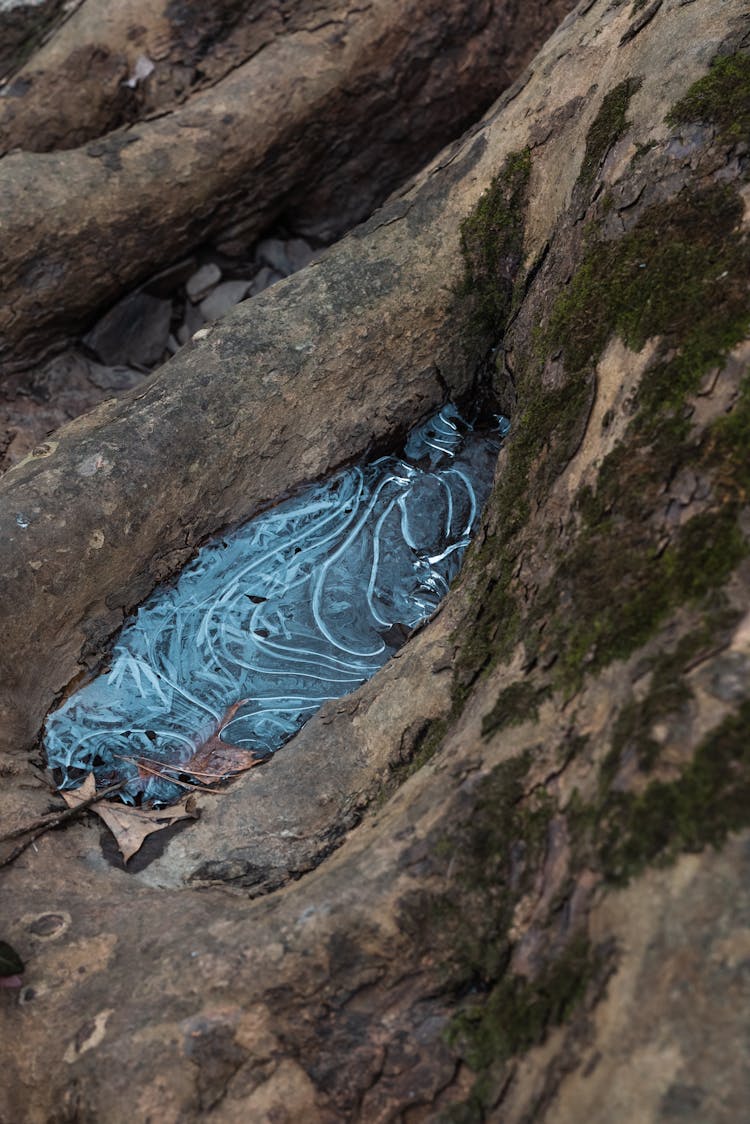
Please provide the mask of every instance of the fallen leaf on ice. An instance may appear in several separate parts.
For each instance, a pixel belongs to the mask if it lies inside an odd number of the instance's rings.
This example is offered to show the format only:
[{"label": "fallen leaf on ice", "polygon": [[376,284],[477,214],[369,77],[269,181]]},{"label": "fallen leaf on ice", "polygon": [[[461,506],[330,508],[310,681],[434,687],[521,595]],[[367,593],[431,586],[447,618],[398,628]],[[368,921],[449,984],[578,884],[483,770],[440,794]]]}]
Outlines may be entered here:
[{"label": "fallen leaf on ice", "polygon": [[180,764],[180,772],[198,778],[208,783],[248,770],[267,760],[267,756],[260,756],[253,752],[222,741],[220,736],[221,730],[241,704],[239,703],[230,708],[219,731],[200,745],[188,760]]},{"label": "fallen leaf on ice", "polygon": [[[198,817],[194,796],[188,796],[184,801],[168,808],[148,810],[107,802],[92,805],[90,810],[101,818],[114,836],[125,863],[139,850],[148,835],[166,828],[183,819]],[[69,807],[74,807],[96,795],[94,776],[92,772],[77,789],[61,791],[61,795]]]}]

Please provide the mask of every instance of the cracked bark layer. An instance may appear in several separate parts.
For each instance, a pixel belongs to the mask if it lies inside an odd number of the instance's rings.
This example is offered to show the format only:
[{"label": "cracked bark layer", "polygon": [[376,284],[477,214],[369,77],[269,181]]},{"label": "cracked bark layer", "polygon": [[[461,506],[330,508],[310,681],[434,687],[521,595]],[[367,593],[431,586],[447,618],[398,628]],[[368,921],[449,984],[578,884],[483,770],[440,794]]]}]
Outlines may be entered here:
[{"label": "cracked bark layer", "polygon": [[[578,499],[631,417],[632,395],[654,372],[654,340],[635,352],[614,335],[582,381],[590,391],[560,430],[560,401],[549,441],[515,495],[529,507],[525,525],[514,508],[491,508],[471,566],[437,618],[363,689],[313,720],[264,773],[243,781],[135,877],[107,867],[95,828],[78,827],[46,839],[6,874],[7,936],[31,966],[21,1006],[1,1013],[8,1118],[147,1120],[157,1102],[163,1120],[304,1118],[309,1120],[482,1119],[616,1122],[674,1117],[734,1123],[745,1106],[740,1034],[748,834],[675,851],[672,865],[642,866],[617,890],[604,856],[587,842],[586,823],[605,776],[622,797],[657,782],[680,785],[717,731],[746,713],[750,663],[749,572],[745,555],[716,581],[723,614],[694,600],[671,606],[629,652],[603,663],[584,650],[577,679],[556,680],[549,588],[566,596],[571,625],[586,601],[572,574],[552,570],[557,551],[577,542]],[[29,605],[28,632],[13,624],[7,668],[40,716],[62,678],[75,673],[87,619],[108,631],[103,601],[119,585],[133,596],[156,547],[182,550],[185,532],[199,535],[357,450],[423,408],[441,380],[456,390],[470,383],[474,356],[458,337],[466,322],[452,290],[461,280],[459,225],[512,156],[531,146],[523,254],[529,272],[504,343],[505,367],[517,375],[516,449],[531,441],[533,408],[520,375],[539,330],[587,259],[585,228],[596,220],[613,246],[655,209],[715,181],[746,193],[746,164],[707,125],[675,135],[662,118],[721,49],[732,50],[749,28],[740,0],[722,7],[667,2],[635,38],[617,51],[630,11],[588,5],[548,43],[529,74],[468,141],[443,155],[409,191],[316,266],[238,312],[130,402],[128,419],[118,403],[77,422],[0,484],[6,528],[18,509],[38,515],[38,537],[14,538],[4,603]],[[715,481],[739,468],[715,443],[714,422],[734,412],[750,358],[746,339],[737,343],[686,404]],[[635,525],[675,529],[708,495],[679,468],[654,501],[651,482],[637,496]],[[602,152],[591,192],[578,183],[587,141],[606,94],[637,74],[644,79],[625,113],[626,127]],[[482,654],[470,651],[493,605],[484,579],[497,570],[504,523],[522,528],[504,588],[516,599],[515,625],[497,615]],[[39,808],[48,799],[19,750],[34,722],[7,739],[5,799],[9,807]],[[194,453],[205,458],[199,487],[183,460],[163,479],[190,421]],[[663,748],[653,777],[637,767],[640,721]],[[690,696],[656,693],[655,673],[667,654]],[[557,349],[543,363],[545,395],[565,385]],[[103,523],[118,533],[98,562],[88,536]],[[581,986],[550,1009],[556,968]],[[283,405],[301,418],[300,433],[278,432]],[[636,468],[648,481],[657,453],[639,448]],[[612,582],[611,600],[626,605],[629,588]],[[337,435],[328,438],[332,401],[338,408]],[[470,1037],[491,1014],[487,1039]],[[358,355],[367,378],[351,383]],[[165,572],[180,561],[167,555],[155,569]],[[609,760],[616,733],[622,753]]]},{"label": "cracked bark layer", "polygon": [[[33,101],[26,118],[23,106],[38,82],[19,73],[2,102],[10,144],[28,144],[23,128],[38,137],[33,146],[80,145],[67,151],[11,152],[0,161],[0,218],[3,228],[0,370],[18,367],[80,331],[121,294],[193,246],[230,228],[249,242],[282,217],[302,233],[316,233],[328,241],[364,217],[386,194],[487,107],[569,6],[565,0],[524,10],[516,3],[438,4],[436,0],[380,0],[355,8],[293,6],[289,20],[226,59],[220,43],[212,48],[217,81],[208,62],[200,61],[207,82],[174,106],[157,104],[145,120],[110,130],[128,117],[125,56],[112,55],[113,47],[86,48],[98,61],[91,80],[112,90],[117,107],[110,112],[101,97],[88,99],[95,120],[61,137],[38,127]],[[183,7],[173,1],[159,12],[173,21],[165,34],[179,55],[185,31]],[[62,47],[64,80],[75,82],[76,69]],[[111,31],[119,43],[132,12],[129,8]],[[97,4],[93,14],[104,19],[109,9]],[[72,19],[60,35],[76,35]],[[39,112],[49,120],[46,96]],[[84,20],[90,6],[75,14]],[[117,266],[102,270],[102,260]]]}]

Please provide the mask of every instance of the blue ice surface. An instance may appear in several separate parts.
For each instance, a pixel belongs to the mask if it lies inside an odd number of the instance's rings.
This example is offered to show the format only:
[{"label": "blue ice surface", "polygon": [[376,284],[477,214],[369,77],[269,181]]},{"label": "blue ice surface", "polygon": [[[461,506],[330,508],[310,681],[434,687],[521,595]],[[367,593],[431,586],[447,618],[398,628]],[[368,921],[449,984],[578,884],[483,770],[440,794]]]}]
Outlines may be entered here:
[{"label": "blue ice surface", "polygon": [[[402,457],[382,457],[362,467],[350,468],[286,501],[204,546],[173,585],[160,586],[120,633],[107,671],[72,695],[46,719],[45,744],[49,766],[60,771],[62,788],[76,787],[92,768],[99,786],[123,780],[122,800],[147,804],[175,802],[185,791],[162,777],[141,773],[134,761],[180,765],[220,729],[222,740],[265,756],[280,748],[325,701],[348,694],[373,675],[405,640],[407,633],[434,612],[457,572],[491,485],[497,453],[508,430],[507,418],[497,417],[495,430],[478,432],[449,405],[410,433]],[[222,730],[230,706],[245,700]]]}]

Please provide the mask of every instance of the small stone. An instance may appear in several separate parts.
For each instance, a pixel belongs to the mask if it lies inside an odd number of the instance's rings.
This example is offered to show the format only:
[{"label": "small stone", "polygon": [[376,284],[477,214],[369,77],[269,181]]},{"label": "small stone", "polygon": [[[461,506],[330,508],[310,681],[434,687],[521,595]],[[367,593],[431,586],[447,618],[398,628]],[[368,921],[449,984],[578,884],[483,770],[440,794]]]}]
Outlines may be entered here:
[{"label": "small stone", "polygon": [[84,342],[106,366],[137,366],[148,368],[161,361],[168,336],[172,312],[171,301],[161,299],[140,290],[126,296],[107,312],[84,338]]},{"label": "small stone", "polygon": [[287,254],[286,243],[278,238],[268,238],[258,243],[255,252],[256,258],[263,264],[274,270],[282,276],[286,276],[293,272],[293,268]]},{"label": "small stone", "polygon": [[153,295],[164,298],[171,297],[177,287],[187,282],[196,272],[197,264],[195,257],[190,257],[173,264],[154,275],[144,284],[143,288]]},{"label": "small stone", "polygon": [[258,273],[253,280],[250,287],[250,294],[255,295],[261,292],[283,278],[283,275],[265,265]]},{"label": "small stone", "polygon": [[186,284],[186,291],[189,298],[194,304],[202,300],[221,279],[222,274],[220,269],[214,262],[206,264],[196,271],[188,280]]},{"label": "small stone", "polygon": [[145,377],[143,373],[126,366],[120,366],[110,367],[90,362],[89,367],[89,379],[92,384],[103,390],[112,391],[122,391],[130,389],[139,384]]},{"label": "small stone", "polygon": [[199,307],[193,305],[188,302],[185,309],[184,328],[186,336],[184,341],[181,340],[182,332],[182,328],[178,329],[177,337],[181,342],[186,342],[204,325],[205,320]]},{"label": "small stone", "polygon": [[212,321],[221,317],[231,308],[245,298],[252,283],[248,280],[237,280],[235,281],[228,281],[218,285],[200,304],[200,311],[207,321]]},{"label": "small stone", "polygon": [[291,267],[291,272],[295,272],[305,267],[312,261],[315,256],[315,252],[308,242],[301,238],[294,238],[286,243],[286,254]]},{"label": "small stone", "polygon": [[240,259],[248,256],[248,247],[247,242],[238,238],[228,239],[216,243],[215,247],[219,254],[230,259]]}]

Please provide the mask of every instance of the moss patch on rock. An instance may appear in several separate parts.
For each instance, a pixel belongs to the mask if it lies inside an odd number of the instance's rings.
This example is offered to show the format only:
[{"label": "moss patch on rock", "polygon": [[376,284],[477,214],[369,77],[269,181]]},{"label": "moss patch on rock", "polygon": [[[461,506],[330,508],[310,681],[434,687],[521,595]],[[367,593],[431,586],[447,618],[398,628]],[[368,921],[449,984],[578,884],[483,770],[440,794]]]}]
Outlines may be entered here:
[{"label": "moss patch on rock", "polygon": [[728,143],[750,140],[750,54],[736,53],[728,56],[719,56],[714,59],[708,74],[692,85],[686,94],[672,109],[667,116],[667,122],[673,125],[688,124],[698,122],[715,126],[721,140]]},{"label": "moss patch on rock", "polygon": [[[562,348],[567,366],[575,371],[591,370],[614,334],[639,351],[648,339],[658,337],[663,342],[636,395],[634,416],[624,439],[602,463],[595,488],[584,489],[578,500],[581,522],[573,544],[559,563],[556,586],[571,590],[571,612],[564,621],[559,615],[549,634],[560,645],[559,682],[574,686],[583,674],[627,655],[644,642],[672,609],[718,590],[748,549],[736,521],[744,496],[724,472],[711,510],[699,513],[681,526],[665,547],[657,522],[649,524],[647,515],[657,509],[663,482],[681,466],[710,467],[705,445],[692,438],[686,401],[708,371],[723,364],[730,350],[750,334],[747,278],[750,274],[750,245],[740,231],[743,203],[733,187],[712,185],[701,192],[686,193],[649,209],[633,230],[616,242],[595,241],[553,312],[550,325],[551,346]],[[722,462],[744,472],[747,434],[743,408],[735,420],[718,423]]]},{"label": "moss patch on rock", "polygon": [[654,781],[640,793],[614,791],[607,787],[600,803],[578,809],[574,816],[578,830],[587,837],[589,856],[608,881],[623,885],[650,864],[672,862],[681,852],[702,850],[707,845],[720,846],[730,833],[750,825],[750,741],[746,735],[750,725],[750,701],[746,701],[706,737],[679,778],[671,782]]},{"label": "moss patch on rock", "polygon": [[513,305],[515,283],[523,257],[526,207],[531,168],[531,153],[527,148],[508,157],[503,168],[480,199],[472,214],[461,224],[461,246],[464,260],[465,272],[458,296],[470,299],[472,308],[470,323],[474,333],[495,342],[502,334]]},{"label": "moss patch on rock", "polygon": [[[456,706],[477,674],[506,657],[522,636],[530,658],[536,654],[538,628],[547,620],[542,648],[556,664],[557,685],[575,688],[583,675],[635,650],[679,604],[702,597],[720,585],[747,549],[736,523],[741,494],[723,489],[715,510],[695,516],[666,544],[646,516],[657,508],[664,481],[683,463],[710,467],[707,450],[692,439],[686,402],[709,370],[722,365],[731,349],[750,334],[747,278],[750,274],[750,244],[740,230],[743,208],[739,194],[732,186],[712,184],[700,191],[687,191],[647,209],[631,231],[614,242],[592,236],[567,288],[558,296],[519,381],[519,408],[504,456],[503,473],[491,500],[494,528],[483,545],[468,556],[466,580],[474,583],[477,614],[456,662]],[[656,336],[662,341],[656,358],[641,382],[629,431],[602,464],[595,489],[583,489],[569,534],[557,548],[556,576],[524,615],[512,589],[522,547],[518,537],[536,503],[540,503],[576,448],[588,417],[595,368],[609,341],[618,334],[635,351]],[[743,407],[734,420],[719,423],[712,461],[729,460],[742,476],[749,420]],[[545,387],[542,374],[549,355],[561,355],[564,375],[557,386]]]},{"label": "moss patch on rock", "polygon": [[544,698],[548,697],[550,692],[548,688],[542,687],[530,680],[521,680],[512,684],[502,691],[491,711],[484,716],[482,723],[482,735],[487,737],[510,725],[517,725],[528,720],[535,720],[538,716],[539,707]]},{"label": "moss patch on rock", "polygon": [[455,832],[432,839],[432,850],[445,865],[452,864],[454,881],[460,886],[460,894],[448,893],[433,897],[430,912],[438,922],[450,960],[448,975],[452,988],[459,992],[472,985],[485,992],[504,975],[509,949],[507,937],[515,902],[528,888],[545,853],[547,833],[555,805],[542,791],[529,800],[526,796],[526,780],[531,761],[531,754],[523,754],[500,765],[480,781],[471,798],[471,814],[457,824]]},{"label": "moss patch on rock", "polygon": [[[604,235],[614,196],[594,203],[594,220],[583,237],[575,231],[561,251],[552,250],[531,284],[503,279],[498,325],[519,297],[506,341],[519,398],[503,469],[489,505],[486,538],[471,549],[462,579],[468,612],[460,628],[453,711],[460,712],[476,678],[523,644],[528,675],[502,691],[481,725],[487,738],[535,714],[552,690],[569,699],[590,675],[617,659],[630,657],[655,637],[683,635],[667,652],[652,643],[641,654],[637,676],[651,675],[645,698],[623,684],[624,702],[612,719],[611,745],[587,746],[599,768],[591,790],[560,808],[551,786],[528,779],[533,750],[496,768],[462,795],[452,836],[432,841],[433,873],[444,863],[446,892],[421,898],[419,922],[445,954],[446,990],[461,1006],[447,1033],[448,1043],[478,1077],[468,1101],[447,1113],[452,1122],[482,1121],[498,1100],[510,1058],[544,1039],[547,1029],[565,1020],[602,977],[601,963],[579,927],[566,934],[556,926],[572,892],[564,873],[545,917],[536,914],[520,962],[535,964],[529,979],[511,972],[519,906],[545,879],[546,863],[564,838],[571,846],[569,873],[585,868],[620,886],[649,865],[671,862],[680,852],[721,844],[728,833],[750,824],[749,701],[743,702],[702,741],[690,760],[662,757],[698,704],[684,675],[692,660],[726,641],[739,616],[724,588],[749,551],[743,515],[750,492],[750,378],[727,413],[700,428],[693,423],[694,397],[711,371],[725,369],[731,351],[750,335],[750,241],[742,225],[744,207],[736,186],[716,180],[714,154],[688,188],[644,207],[619,239]],[[618,337],[635,351],[656,340],[654,355],[633,394],[622,434],[570,511],[555,510],[554,527],[537,518],[588,425],[598,364],[611,341]],[[628,104],[637,87],[625,82],[607,97],[588,139],[585,175],[592,183],[608,151],[627,124]],[[698,481],[690,499],[676,499],[677,517],[668,514],[680,473]],[[566,763],[585,752],[574,722],[560,748]],[[653,152],[648,159],[670,176],[670,159]]]},{"label": "moss patch on rock", "polygon": [[543,1042],[549,1030],[567,1021],[585,996],[589,983],[601,973],[603,956],[593,951],[586,937],[578,934],[535,981],[508,973],[491,992],[484,1003],[467,1007],[454,1019],[446,1036],[449,1043],[458,1049],[469,1066],[480,1075],[467,1101],[449,1109],[439,1118],[447,1124],[479,1124],[486,1119],[486,1112],[497,1098],[497,1087],[502,1085],[506,1060]]},{"label": "moss patch on rock", "polygon": [[579,183],[588,186],[593,182],[600,167],[607,154],[628,128],[627,113],[632,98],[642,84],[642,79],[632,77],[624,80],[606,94],[598,112],[587,134],[585,152],[579,176]]},{"label": "moss patch on rock", "polygon": [[644,409],[662,409],[683,400],[685,393],[697,388],[697,380],[710,364],[716,364],[748,329],[747,274],[750,256],[746,242],[737,235],[743,212],[742,200],[731,185],[712,185],[700,191],[685,192],[668,201],[651,206],[632,230],[616,241],[594,240],[566,291],[559,297],[550,320],[549,347],[563,349],[567,369],[573,373],[597,362],[609,340],[616,335],[637,352],[652,337],[665,336],[680,350],[657,380],[652,373],[644,385]]}]

